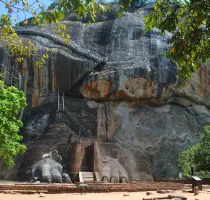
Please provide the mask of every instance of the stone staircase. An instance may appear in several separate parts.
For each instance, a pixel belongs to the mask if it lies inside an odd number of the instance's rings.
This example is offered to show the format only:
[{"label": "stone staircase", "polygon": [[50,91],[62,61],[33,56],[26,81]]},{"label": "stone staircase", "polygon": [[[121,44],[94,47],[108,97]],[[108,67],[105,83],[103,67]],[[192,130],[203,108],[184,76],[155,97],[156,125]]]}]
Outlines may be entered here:
[{"label": "stone staircase", "polygon": [[79,174],[79,182],[83,183],[86,182],[84,183],[91,182],[96,182],[100,181],[99,177],[99,173],[97,172],[80,171]]},{"label": "stone staircase", "polygon": [[92,136],[92,134],[81,122],[73,112],[70,112],[64,105],[64,110],[67,115],[72,122],[78,127],[79,131],[79,137],[81,133],[83,135],[85,136],[89,136],[88,137]]},{"label": "stone staircase", "polygon": [[[77,127],[79,138],[81,135],[87,137],[91,137],[92,135],[92,134],[88,129],[78,118],[74,112],[68,110],[68,109],[64,104],[64,96],[63,96],[61,101],[60,100],[61,96],[58,95],[58,111],[63,112],[64,112],[71,122],[73,122],[76,127]],[[77,112],[77,110],[74,111]],[[59,102],[63,102],[61,103]]]},{"label": "stone staircase", "polygon": [[83,158],[82,165],[81,164],[81,169],[79,169],[83,172],[85,172],[90,171],[89,167],[88,167],[86,158]]}]

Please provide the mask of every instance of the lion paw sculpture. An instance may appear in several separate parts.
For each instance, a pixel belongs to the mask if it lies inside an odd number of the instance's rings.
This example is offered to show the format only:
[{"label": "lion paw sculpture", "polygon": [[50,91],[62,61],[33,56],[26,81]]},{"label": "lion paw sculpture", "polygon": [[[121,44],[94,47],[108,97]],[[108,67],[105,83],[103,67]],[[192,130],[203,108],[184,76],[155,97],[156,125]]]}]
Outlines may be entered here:
[{"label": "lion paw sculpture", "polygon": [[118,160],[108,156],[105,156],[105,159],[103,161],[102,178],[102,181],[106,182],[117,183],[125,183],[129,180],[127,172],[124,167],[120,164]]},{"label": "lion paw sculpture", "polygon": [[32,168],[32,180],[33,182],[38,180],[42,182],[46,182],[53,183],[51,182],[58,183],[71,183],[71,180],[69,176],[65,171],[63,166],[61,165],[62,159],[62,158],[58,153],[56,150],[53,151],[47,154],[44,154],[41,160],[34,164]]}]

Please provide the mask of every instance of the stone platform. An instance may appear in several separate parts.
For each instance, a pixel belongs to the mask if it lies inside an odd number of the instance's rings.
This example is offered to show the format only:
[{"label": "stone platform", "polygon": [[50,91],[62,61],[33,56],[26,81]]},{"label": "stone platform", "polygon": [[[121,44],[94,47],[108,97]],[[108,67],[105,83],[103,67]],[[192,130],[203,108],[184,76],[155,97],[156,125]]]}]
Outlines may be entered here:
[{"label": "stone platform", "polygon": [[[136,182],[115,184],[111,183],[88,183],[87,189],[86,192],[93,193],[97,193],[116,192],[132,192],[147,191],[168,190],[181,190],[184,186],[185,185],[181,183],[165,182],[158,182],[146,181],[144,182]],[[77,184],[21,184],[17,183],[15,184],[0,184],[0,193],[4,193],[6,191],[17,191],[15,192],[21,191],[22,194],[25,190],[25,193],[30,193],[30,191],[33,191],[33,193],[41,193],[43,192],[52,194],[59,193],[77,193],[81,192],[80,190],[79,183]]]}]

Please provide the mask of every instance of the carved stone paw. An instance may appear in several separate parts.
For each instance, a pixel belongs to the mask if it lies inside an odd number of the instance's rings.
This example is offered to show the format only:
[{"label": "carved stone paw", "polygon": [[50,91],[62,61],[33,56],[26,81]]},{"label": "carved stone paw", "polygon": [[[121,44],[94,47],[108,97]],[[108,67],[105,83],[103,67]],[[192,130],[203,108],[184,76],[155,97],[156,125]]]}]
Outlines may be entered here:
[{"label": "carved stone paw", "polygon": [[51,158],[44,158],[38,162],[33,166],[32,171],[32,178],[35,179],[39,180],[42,182],[49,182],[49,183],[53,182],[58,183],[62,183],[62,165],[57,162]]},{"label": "carved stone paw", "polygon": [[63,171],[63,166],[59,163],[61,163],[62,159],[60,155],[59,156],[57,150],[53,151],[48,154],[44,154],[41,160],[36,163],[32,168],[32,180],[39,180],[42,182],[47,182],[52,183],[50,182],[59,183],[65,182],[66,183],[71,183],[71,181],[68,174]]},{"label": "carved stone paw", "polygon": [[103,162],[104,164],[102,172],[102,181],[106,182],[117,183],[123,183],[128,182],[128,176],[126,171],[124,167],[120,164],[118,160],[110,157],[108,156],[106,156],[104,161]]}]

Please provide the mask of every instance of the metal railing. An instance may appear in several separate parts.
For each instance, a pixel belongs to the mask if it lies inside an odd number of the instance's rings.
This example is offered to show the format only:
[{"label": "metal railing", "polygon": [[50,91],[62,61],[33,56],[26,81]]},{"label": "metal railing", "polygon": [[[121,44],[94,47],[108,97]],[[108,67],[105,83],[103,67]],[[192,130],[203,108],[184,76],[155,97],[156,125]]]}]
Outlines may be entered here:
[{"label": "metal railing", "polygon": [[8,64],[5,65],[0,74],[0,79],[3,80],[4,84],[9,87],[10,86],[14,86],[18,88],[19,89],[20,89],[21,83],[21,76],[19,71],[15,69],[15,66],[11,66]]},{"label": "metal railing", "polygon": [[92,136],[92,134],[83,124],[74,113],[70,112],[66,106],[65,105],[64,96],[64,92],[62,96],[63,97],[61,97],[58,92],[58,111],[63,111],[72,122],[78,127],[79,132],[79,136],[80,138],[82,133],[83,136]]}]

